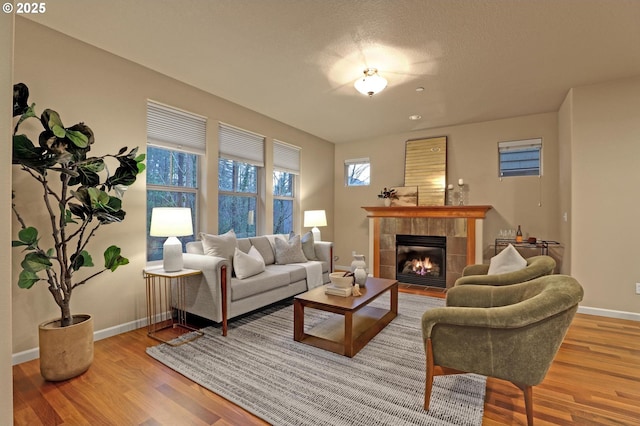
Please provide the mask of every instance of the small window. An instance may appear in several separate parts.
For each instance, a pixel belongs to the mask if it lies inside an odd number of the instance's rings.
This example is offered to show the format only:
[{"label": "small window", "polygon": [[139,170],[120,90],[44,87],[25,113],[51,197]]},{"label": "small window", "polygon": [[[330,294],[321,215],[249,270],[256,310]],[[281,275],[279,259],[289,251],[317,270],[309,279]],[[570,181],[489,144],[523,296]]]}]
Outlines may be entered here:
[{"label": "small window", "polygon": [[366,186],[370,185],[370,162],[369,158],[362,158],[358,159],[345,160],[345,186]]},{"label": "small window", "polygon": [[542,176],[542,157],[541,153],[542,147],[542,138],[502,142],[498,142],[499,160],[499,177],[530,176]]}]

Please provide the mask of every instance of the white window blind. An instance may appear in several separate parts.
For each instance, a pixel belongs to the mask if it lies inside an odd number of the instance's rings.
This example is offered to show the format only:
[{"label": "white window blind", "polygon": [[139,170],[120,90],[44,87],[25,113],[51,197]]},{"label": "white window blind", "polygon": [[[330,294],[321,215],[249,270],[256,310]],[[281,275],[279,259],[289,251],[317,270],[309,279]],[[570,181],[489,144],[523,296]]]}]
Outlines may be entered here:
[{"label": "white window blind", "polygon": [[251,164],[260,167],[264,167],[264,137],[260,135],[225,124],[220,123],[219,130],[219,153],[220,157],[232,160]]},{"label": "white window blind", "polygon": [[541,152],[542,148],[542,138],[531,139],[501,142],[498,143],[499,159],[499,177],[528,176],[541,176],[542,172]]},{"label": "white window blind", "polygon": [[201,116],[190,113],[151,101],[147,102],[147,140],[148,144],[165,148],[199,154],[204,154],[206,147],[206,118]]},{"label": "white window blind", "polygon": [[300,148],[286,143],[274,140],[274,155],[273,159],[274,165],[274,169],[285,172],[298,175],[300,172]]}]

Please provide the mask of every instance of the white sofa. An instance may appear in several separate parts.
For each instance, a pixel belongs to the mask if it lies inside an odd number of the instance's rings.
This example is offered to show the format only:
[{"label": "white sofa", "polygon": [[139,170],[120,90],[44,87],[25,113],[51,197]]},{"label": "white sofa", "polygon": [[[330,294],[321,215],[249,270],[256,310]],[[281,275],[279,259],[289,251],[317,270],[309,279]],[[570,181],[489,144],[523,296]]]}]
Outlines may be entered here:
[{"label": "white sofa", "polygon": [[[259,251],[265,262],[265,271],[245,279],[238,279],[232,272],[232,265],[228,259],[204,254],[202,241],[187,242],[186,251],[183,255],[185,268],[201,270],[203,275],[189,277],[186,287],[186,311],[190,313],[222,324],[223,335],[227,335],[227,320],[303,292],[307,291],[307,270],[304,264],[299,263],[285,264],[276,264],[272,241],[275,236],[260,236],[237,239],[237,248],[247,254],[252,245]],[[323,242],[313,243],[316,258],[322,269],[322,283],[330,283],[329,274],[332,270],[333,248],[332,242]]]}]

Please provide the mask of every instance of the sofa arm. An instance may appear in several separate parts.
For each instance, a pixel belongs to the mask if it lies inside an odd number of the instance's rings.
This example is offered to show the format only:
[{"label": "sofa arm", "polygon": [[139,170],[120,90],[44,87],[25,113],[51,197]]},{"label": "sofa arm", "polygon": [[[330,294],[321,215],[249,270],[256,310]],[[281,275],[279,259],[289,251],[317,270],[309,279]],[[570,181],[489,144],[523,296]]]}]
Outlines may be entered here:
[{"label": "sofa arm", "polygon": [[314,244],[315,253],[318,259],[318,260],[328,262],[330,266],[329,267],[329,272],[333,272],[333,243],[324,241],[315,241]]},{"label": "sofa arm", "polygon": [[[196,315],[218,322],[223,322],[223,309],[222,296],[223,270],[226,270],[225,282],[228,282],[231,269],[230,263],[227,259],[219,257],[189,253],[183,253],[184,268],[202,270],[202,276],[189,277],[194,280],[200,280],[199,285],[189,285],[186,287],[187,311]],[[227,307],[229,302],[230,292],[227,292]]]}]

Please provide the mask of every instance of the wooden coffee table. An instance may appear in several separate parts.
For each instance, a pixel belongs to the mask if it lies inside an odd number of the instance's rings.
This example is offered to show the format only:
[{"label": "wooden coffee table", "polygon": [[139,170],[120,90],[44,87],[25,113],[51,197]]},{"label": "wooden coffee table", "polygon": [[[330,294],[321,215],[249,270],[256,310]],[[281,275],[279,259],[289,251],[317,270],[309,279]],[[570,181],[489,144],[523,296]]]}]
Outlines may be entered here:
[{"label": "wooden coffee table", "polygon": [[[376,335],[397,316],[398,308],[398,281],[394,280],[368,277],[365,287],[361,287],[362,296],[355,296],[344,297],[325,294],[325,286],[319,287],[294,297],[294,340],[349,357],[353,357]],[[331,312],[342,316],[333,316],[310,329],[305,334],[304,327],[304,308],[311,308]],[[390,291],[390,310],[367,306],[386,291]]]}]

